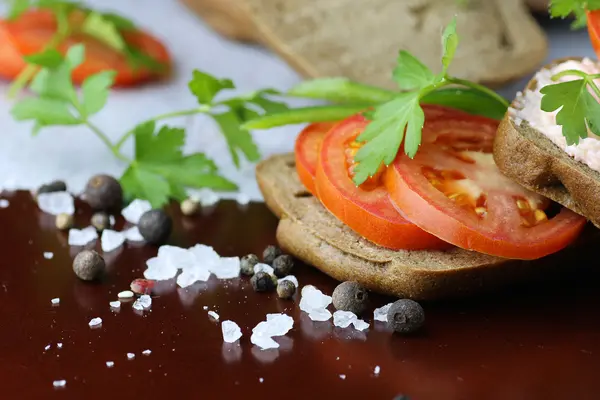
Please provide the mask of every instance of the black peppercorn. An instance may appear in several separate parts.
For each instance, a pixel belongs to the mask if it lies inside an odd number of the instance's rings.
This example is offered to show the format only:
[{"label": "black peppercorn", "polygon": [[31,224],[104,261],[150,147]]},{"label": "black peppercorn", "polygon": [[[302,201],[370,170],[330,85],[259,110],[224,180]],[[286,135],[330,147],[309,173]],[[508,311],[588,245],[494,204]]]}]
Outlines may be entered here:
[{"label": "black peppercorn", "polygon": [[241,272],[243,275],[250,276],[254,275],[254,266],[259,263],[259,261],[258,257],[254,254],[249,254],[241,258],[240,265]]},{"label": "black peppercorn", "polygon": [[75,258],[73,262],[73,269],[76,275],[81,279],[87,281],[91,281],[100,278],[105,270],[105,261],[95,250],[82,250]]},{"label": "black peppercorn", "polygon": [[123,200],[123,194],[121,184],[114,178],[107,175],[96,175],[89,180],[84,191],[84,199],[93,209],[100,210],[116,211],[121,209]]},{"label": "black peppercorn", "polygon": [[277,286],[277,293],[278,297],[284,299],[288,299],[292,298],[296,291],[296,287],[294,283],[294,282],[288,280],[284,280],[280,282],[279,282]]},{"label": "black peppercorn", "polygon": [[356,282],[352,281],[347,281],[338,285],[334,290],[332,296],[332,303],[337,310],[348,311],[352,312],[357,315],[360,315],[364,312],[368,305],[368,292],[363,286]]},{"label": "black peppercorn", "polygon": [[36,195],[47,193],[66,191],[67,189],[66,183],[64,181],[56,180],[58,181],[53,181],[49,183],[41,185],[36,191]]},{"label": "black peppercorn", "polygon": [[263,253],[263,259],[264,263],[271,265],[277,257],[278,257],[283,254],[282,253],[281,249],[279,247],[272,245],[266,247]]},{"label": "black peppercorn", "polygon": [[98,212],[94,214],[93,215],[91,219],[91,225],[95,227],[98,231],[102,231],[106,229],[110,228],[110,218],[106,213],[102,212]]},{"label": "black peppercorn", "polygon": [[275,258],[272,265],[274,269],[274,273],[276,276],[281,278],[291,274],[294,265],[294,261],[292,256],[288,255],[281,255]]},{"label": "black peppercorn", "polygon": [[146,242],[156,245],[162,245],[167,241],[171,233],[172,227],[172,219],[162,210],[158,209],[154,209],[144,213],[139,219],[138,226],[140,233]]},{"label": "black peppercorn", "polygon": [[271,291],[275,288],[275,284],[270,274],[263,271],[260,271],[252,276],[251,281],[254,290],[258,292],[264,292]]},{"label": "black peppercorn", "polygon": [[389,310],[387,315],[388,321],[388,326],[398,333],[407,334],[415,332],[421,328],[424,323],[425,318],[424,311],[420,304],[410,299],[402,299],[393,303]]}]

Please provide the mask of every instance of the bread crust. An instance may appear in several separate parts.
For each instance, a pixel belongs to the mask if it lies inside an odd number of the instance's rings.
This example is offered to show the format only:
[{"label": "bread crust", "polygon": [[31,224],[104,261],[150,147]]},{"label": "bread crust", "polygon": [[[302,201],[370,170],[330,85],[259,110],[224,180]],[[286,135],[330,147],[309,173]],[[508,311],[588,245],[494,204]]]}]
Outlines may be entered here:
[{"label": "bread crust", "polygon": [[311,196],[302,186],[295,171],[293,154],[272,157],[258,164],[256,172],[257,179],[267,205],[280,219],[277,231],[277,241],[287,252],[338,280],[356,280],[375,292],[401,297],[408,297],[420,300],[431,300],[464,296],[492,290],[519,282],[542,277],[570,265],[576,252],[573,247],[539,261],[527,261],[509,260],[456,248],[446,251],[395,251],[379,247],[360,237],[326,211],[317,199]]},{"label": "bread crust", "polygon": [[[518,126],[508,112],[500,125],[494,143],[494,159],[500,170],[508,177],[521,185],[554,201],[585,217],[598,227],[600,226],[600,174],[581,162],[576,161],[540,132],[529,126],[525,120]],[[532,90],[536,88],[537,82],[533,78],[524,90]],[[569,59],[559,59],[543,68],[550,68]],[[515,102],[512,107],[519,107]]]}]

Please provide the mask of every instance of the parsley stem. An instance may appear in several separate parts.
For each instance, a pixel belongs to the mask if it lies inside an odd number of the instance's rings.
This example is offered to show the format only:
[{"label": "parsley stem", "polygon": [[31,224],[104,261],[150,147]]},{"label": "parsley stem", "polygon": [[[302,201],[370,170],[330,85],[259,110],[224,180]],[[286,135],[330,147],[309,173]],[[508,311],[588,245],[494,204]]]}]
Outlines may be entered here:
[{"label": "parsley stem", "polygon": [[[156,122],[162,120],[183,116],[187,116],[210,112],[213,106],[207,105],[200,105],[202,106],[191,109],[185,110],[162,114],[155,117],[147,120],[138,125],[142,125],[151,122]],[[133,128],[125,133],[114,146],[114,149],[118,152],[128,138],[134,134],[136,128]]]},{"label": "parsley stem", "polygon": [[501,104],[507,108],[510,106],[510,102],[494,91],[484,86],[470,81],[452,77],[446,77],[445,80],[452,84],[457,84],[471,88],[486,94],[490,97],[495,99]]},{"label": "parsley stem", "polygon": [[88,120],[84,118],[83,123],[95,133],[98,137],[111,151],[115,157],[124,162],[131,163],[132,161],[121,153],[120,152],[118,147],[112,143],[110,139],[96,126]]},{"label": "parsley stem", "polygon": [[585,79],[589,76],[585,72],[578,70],[565,70],[553,75],[551,79],[554,81],[557,81],[566,76],[577,76],[581,78]]}]

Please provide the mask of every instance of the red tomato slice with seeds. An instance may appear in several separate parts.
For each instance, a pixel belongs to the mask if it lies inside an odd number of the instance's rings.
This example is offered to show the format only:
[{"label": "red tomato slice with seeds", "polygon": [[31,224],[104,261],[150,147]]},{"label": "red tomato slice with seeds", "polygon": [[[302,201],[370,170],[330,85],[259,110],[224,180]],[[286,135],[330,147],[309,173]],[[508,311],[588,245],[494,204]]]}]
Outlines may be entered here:
[{"label": "red tomato slice with seeds", "polygon": [[[164,70],[159,73],[142,66],[135,68],[131,66],[125,55],[111,48],[107,45],[87,35],[80,33],[73,34],[57,47],[63,55],[73,44],[84,43],[86,50],[86,57],[84,62],[73,71],[73,82],[80,84],[89,76],[105,70],[114,70],[118,73],[115,78],[115,86],[126,86],[140,83],[168,73],[171,63],[167,48],[155,38],[148,34],[138,30],[129,30],[120,32],[126,43],[153,59],[158,63],[164,66]],[[1,27],[4,31],[0,35],[0,49],[6,51],[0,57],[4,61],[0,66],[0,75],[9,79],[14,79],[26,65],[21,56],[40,52],[47,46],[57,29],[56,19],[51,12],[44,10],[35,10],[27,12],[14,21],[2,21]],[[72,12],[69,18],[71,23],[75,26],[83,20],[83,14],[76,12]]]},{"label": "red tomato slice with seeds", "polygon": [[304,186],[311,194],[316,195],[315,183],[314,183],[320,147],[323,140],[328,131],[335,125],[335,123],[326,122],[322,123],[314,123],[307,126],[298,136],[295,143],[295,153],[296,169],[300,179]]},{"label": "red tomato slice with seeds", "polygon": [[565,247],[575,239],[587,223],[585,219],[565,208],[560,208],[556,215],[551,214],[551,202],[513,182],[500,173],[493,160],[492,147],[498,121],[476,116],[459,116],[425,122],[422,144],[414,160],[401,153],[386,172],[385,183],[393,202],[410,220],[424,230],[459,247],[501,257],[521,259],[536,259],[555,252]]},{"label": "red tomato slice with seeds", "polygon": [[354,156],[361,145],[354,140],[364,130],[368,122],[363,116],[359,115],[347,119],[333,127],[325,137],[321,147],[315,182],[317,194],[323,205],[336,217],[366,239],[381,246],[393,249],[405,249],[409,250],[444,248],[449,245],[431,234],[425,232],[404,218],[392,205],[382,181],[383,169],[358,188],[352,181],[352,171],[355,165]]},{"label": "red tomato slice with seeds", "polygon": [[[323,140],[328,131],[337,123],[335,122],[325,122],[321,123],[314,123],[307,126],[298,136],[295,143],[295,151],[296,169],[301,181],[305,187],[311,194],[316,195],[316,191],[314,182],[316,174],[317,164],[320,146]],[[452,115],[463,114],[462,111],[442,106],[434,105],[422,105],[427,120]]]}]

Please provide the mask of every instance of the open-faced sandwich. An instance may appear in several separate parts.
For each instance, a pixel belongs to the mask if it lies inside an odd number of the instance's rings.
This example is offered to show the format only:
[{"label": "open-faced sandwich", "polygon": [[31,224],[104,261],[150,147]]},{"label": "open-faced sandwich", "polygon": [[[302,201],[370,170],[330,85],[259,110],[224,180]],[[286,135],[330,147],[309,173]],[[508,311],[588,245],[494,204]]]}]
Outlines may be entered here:
[{"label": "open-faced sandwich", "polygon": [[[587,220],[600,227],[600,156],[597,135],[600,131],[600,90],[593,82],[600,77],[600,67],[588,60],[561,61],[541,71],[511,106],[492,92],[476,84],[448,76],[446,72],[458,40],[452,24],[444,32],[443,72],[437,76],[407,52],[401,52],[393,76],[402,91],[377,104],[363,105],[363,111],[337,122],[311,123],[297,138],[294,154],[271,157],[257,167],[257,178],[267,204],[281,220],[276,237],[285,250],[339,280],[353,280],[379,292],[422,299],[442,298],[485,290],[541,274],[552,268],[568,266],[569,255],[597,237],[597,230]],[[374,88],[332,80],[319,82],[326,87],[321,97],[350,103],[360,98],[376,97]],[[454,101],[430,101],[445,84],[466,86],[471,89],[454,89]],[[348,104],[329,107],[329,116],[346,113],[353,107]],[[325,108],[301,111],[315,113],[312,121],[327,121]],[[316,82],[302,85],[296,92],[318,91]],[[498,114],[498,106],[508,111],[502,123]]]}]

